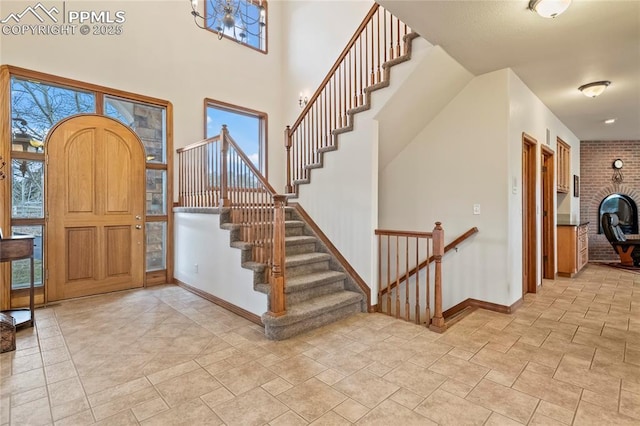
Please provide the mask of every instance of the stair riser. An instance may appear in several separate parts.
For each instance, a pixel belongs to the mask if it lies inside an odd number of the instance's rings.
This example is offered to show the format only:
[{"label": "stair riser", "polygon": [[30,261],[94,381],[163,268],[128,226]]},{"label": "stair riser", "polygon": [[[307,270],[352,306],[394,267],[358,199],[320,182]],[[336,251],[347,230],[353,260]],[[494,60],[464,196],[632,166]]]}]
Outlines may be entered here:
[{"label": "stair riser", "polygon": [[344,281],[342,280],[338,282],[329,283],[300,291],[292,293],[288,293],[286,296],[287,303],[292,304],[298,303],[309,300],[313,298],[336,292],[343,291],[344,289]]},{"label": "stair riser", "polygon": [[285,251],[286,255],[292,255],[297,254],[310,253],[315,252],[316,247],[316,243],[304,243],[306,244],[285,245]]},{"label": "stair riser", "polygon": [[324,271],[329,269],[329,260],[322,261],[309,263],[293,266],[286,266],[286,277],[293,277],[319,271]]},{"label": "stair riser", "polygon": [[299,236],[303,235],[303,227],[301,226],[286,226],[285,229],[285,236]]},{"label": "stair riser", "polygon": [[356,302],[331,311],[322,313],[321,315],[303,320],[294,324],[289,324],[285,326],[274,326],[267,324],[265,326],[265,334],[269,339],[276,340],[283,340],[301,333],[307,331],[323,326],[342,319],[354,314],[361,312],[361,302]]}]

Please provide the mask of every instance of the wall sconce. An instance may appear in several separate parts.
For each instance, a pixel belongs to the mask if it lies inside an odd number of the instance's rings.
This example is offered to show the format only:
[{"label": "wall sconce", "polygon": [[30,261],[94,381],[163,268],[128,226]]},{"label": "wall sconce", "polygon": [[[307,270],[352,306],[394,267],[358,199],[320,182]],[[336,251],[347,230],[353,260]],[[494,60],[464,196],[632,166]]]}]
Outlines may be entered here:
[{"label": "wall sconce", "polygon": [[578,88],[585,96],[594,98],[602,94],[605,90],[611,83],[610,81],[598,81],[583,85]]},{"label": "wall sconce", "polygon": [[308,97],[303,94],[303,92],[300,92],[299,97],[299,106],[300,108],[304,108],[308,103],[309,101]]},{"label": "wall sconce", "polygon": [[538,13],[541,17],[548,18],[554,18],[558,16],[564,12],[570,5],[572,0],[530,0],[529,5],[529,9]]}]

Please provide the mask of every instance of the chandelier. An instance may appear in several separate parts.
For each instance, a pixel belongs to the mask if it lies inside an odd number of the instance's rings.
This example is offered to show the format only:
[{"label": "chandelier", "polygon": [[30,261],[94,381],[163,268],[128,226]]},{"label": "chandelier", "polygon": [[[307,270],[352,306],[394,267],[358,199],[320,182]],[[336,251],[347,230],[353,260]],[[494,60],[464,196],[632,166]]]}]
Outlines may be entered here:
[{"label": "chandelier", "polygon": [[198,11],[198,0],[191,0],[192,14],[195,23],[199,28],[212,30],[218,33],[218,39],[222,39],[224,35],[245,43],[250,35],[259,38],[263,38],[263,29],[266,25],[266,12],[261,0],[206,0],[204,15]]}]

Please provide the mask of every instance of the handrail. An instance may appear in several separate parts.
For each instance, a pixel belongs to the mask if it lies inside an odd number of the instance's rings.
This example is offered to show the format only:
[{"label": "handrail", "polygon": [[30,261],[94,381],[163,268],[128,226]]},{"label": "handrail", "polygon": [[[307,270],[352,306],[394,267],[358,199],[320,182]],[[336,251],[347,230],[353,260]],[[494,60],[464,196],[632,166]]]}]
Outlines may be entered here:
[{"label": "handrail", "polygon": [[246,165],[252,172],[255,176],[265,187],[272,195],[276,195],[277,193],[270,183],[266,179],[255,166],[253,163],[246,155],[231,136],[227,133],[229,144],[233,146],[237,153],[242,159]]},{"label": "handrail", "polygon": [[380,6],[378,3],[374,3],[374,4],[365,17],[329,71],[326,76],[320,84],[318,88],[309,100],[305,107],[301,112],[298,118],[291,127],[291,132],[295,131],[309,111],[337,70],[342,62],[347,56],[349,52],[353,47],[364,29]]},{"label": "handrail", "polygon": [[385,230],[375,229],[375,235],[388,235],[408,237],[427,238],[431,238],[434,234],[431,232],[419,232],[409,231],[389,230]]},{"label": "handrail", "polygon": [[220,140],[221,136],[219,133],[218,135],[187,145],[187,146],[176,149],[176,153],[181,153],[199,147],[215,142],[217,142]]},{"label": "handrail", "polygon": [[[388,284],[384,293],[379,284],[378,299],[378,306],[380,311],[397,318],[404,317],[406,321],[414,321],[418,324],[422,323],[423,313],[425,322],[430,329],[439,332],[446,330],[442,310],[442,277],[441,262],[444,251],[444,231],[440,222],[436,222],[432,232],[416,232],[404,231],[376,230],[375,233],[378,237],[378,283],[382,282],[382,277],[386,275]],[[414,258],[417,264],[419,254],[425,249],[428,257],[433,252],[435,265],[432,283],[428,268],[423,284],[418,275],[414,281],[415,285],[415,297],[411,297],[409,285],[405,286],[404,297],[404,313],[402,307],[399,286],[401,276],[408,280],[408,274],[410,258]],[[431,314],[431,303],[430,291],[431,283],[434,289],[433,300],[433,318]],[[391,289],[394,282],[396,287],[395,296],[395,309],[392,300]],[[405,272],[401,273],[402,266],[405,266]],[[391,281],[392,271],[395,278]],[[421,288],[424,288],[424,294],[421,294]],[[392,263],[392,252],[395,259]],[[421,309],[421,301],[425,303]]]},{"label": "handrail", "polygon": [[[415,267],[410,270],[408,274],[400,279],[398,283],[394,282],[389,285],[381,290],[381,294],[385,294],[388,287],[392,290],[398,285],[403,283],[408,279],[412,277],[419,271],[424,268],[435,260],[435,256],[430,256],[425,260],[421,262]],[[445,246],[444,250],[444,254],[457,247],[461,243],[479,231],[477,227],[473,227],[461,235]]]},{"label": "handrail", "polygon": [[292,126],[287,126],[284,133],[284,143],[286,151],[286,178],[285,193],[294,193],[293,185],[308,181],[308,170],[321,164],[321,154],[336,148],[337,134],[349,130],[353,124],[352,116],[355,112],[368,109],[371,91],[389,84],[389,64],[401,62],[409,57],[411,40],[416,36],[408,26],[388,11],[376,3],[371,8],[314,93],[304,107]]}]

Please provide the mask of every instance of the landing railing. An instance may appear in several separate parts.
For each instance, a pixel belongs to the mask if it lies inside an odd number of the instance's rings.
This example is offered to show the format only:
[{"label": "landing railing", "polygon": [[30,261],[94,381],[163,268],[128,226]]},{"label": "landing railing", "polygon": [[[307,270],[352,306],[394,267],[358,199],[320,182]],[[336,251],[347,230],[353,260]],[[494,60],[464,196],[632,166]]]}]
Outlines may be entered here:
[{"label": "landing railing", "polygon": [[[393,316],[420,324],[425,324],[434,331],[443,332],[446,328],[442,312],[442,273],[441,262],[444,251],[444,232],[440,222],[436,222],[435,227],[432,232],[415,232],[388,230],[376,230],[378,245],[378,311]],[[434,262],[433,275],[430,268],[424,268],[424,273],[415,273],[411,275],[412,268],[419,264],[419,258],[432,258]],[[433,315],[431,315],[431,308],[433,304]]]},{"label": "landing railing", "polygon": [[252,261],[267,265],[269,281],[271,285],[269,312],[276,317],[285,313],[284,289],[285,285],[284,268],[285,246],[285,214],[286,196],[278,194],[252,163],[229,134],[227,127],[223,126],[220,134],[177,150],[179,170],[179,206],[184,207],[216,207],[229,208],[231,212],[231,222],[240,225],[241,240],[251,244]]},{"label": "landing railing", "polygon": [[412,31],[409,27],[376,3],[371,9],[293,125],[285,129],[285,144],[287,155],[286,184],[285,192],[293,193],[293,184],[307,180],[308,168],[319,165],[321,153],[335,148],[335,131],[349,126],[349,114],[364,106],[368,92],[374,86],[384,82],[388,74],[384,72],[385,64],[405,54],[408,47],[406,36]]}]

